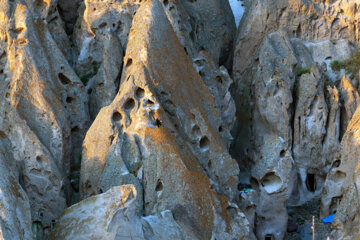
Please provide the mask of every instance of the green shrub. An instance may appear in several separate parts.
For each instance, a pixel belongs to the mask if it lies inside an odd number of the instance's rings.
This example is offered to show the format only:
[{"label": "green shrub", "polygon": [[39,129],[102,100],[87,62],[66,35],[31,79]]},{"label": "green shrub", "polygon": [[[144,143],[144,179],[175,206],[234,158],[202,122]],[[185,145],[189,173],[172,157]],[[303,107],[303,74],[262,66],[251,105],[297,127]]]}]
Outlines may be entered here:
[{"label": "green shrub", "polygon": [[299,77],[304,74],[310,73],[310,69],[308,68],[296,68],[295,72],[298,77]]},{"label": "green shrub", "polygon": [[335,60],[336,61],[332,61],[330,65],[331,69],[335,71],[340,71],[341,67],[339,61]]},{"label": "green shrub", "polygon": [[352,53],[350,58],[346,60],[342,61],[333,61],[331,64],[331,66],[332,70],[336,71],[340,71],[341,69],[345,69],[346,74],[350,74],[350,78],[354,78],[358,76],[359,76],[360,64],[360,50],[358,49]]}]

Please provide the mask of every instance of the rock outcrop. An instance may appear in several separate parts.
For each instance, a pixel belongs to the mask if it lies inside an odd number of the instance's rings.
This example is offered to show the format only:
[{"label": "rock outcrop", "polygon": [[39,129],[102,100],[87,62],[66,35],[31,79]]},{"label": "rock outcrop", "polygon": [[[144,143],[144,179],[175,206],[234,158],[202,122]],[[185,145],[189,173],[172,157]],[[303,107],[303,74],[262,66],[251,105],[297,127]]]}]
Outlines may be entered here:
[{"label": "rock outcrop", "polygon": [[360,53],[358,0],[246,0],[237,2],[236,16],[245,11],[237,30],[228,0],[14,0],[1,0],[0,6],[0,149],[0,239],[7,239],[155,239],[266,239],[278,240],[310,237],[311,216],[320,222],[320,217],[336,214],[331,231],[322,225],[315,230],[317,238],[354,239],[360,237],[357,207],[360,203],[358,189],[358,141]]},{"label": "rock outcrop", "polygon": [[191,236],[187,235],[175,221],[171,212],[167,211],[159,212],[154,216],[141,217],[136,214],[136,199],[138,196],[134,186],[132,185],[125,185],[114,187],[104,193],[89,198],[67,209],[59,220],[59,222],[50,236],[49,239],[97,239],[129,239],[133,238],[140,239],[157,239],[161,240],[172,239],[195,239]]},{"label": "rock outcrop", "polygon": [[[124,68],[119,91],[112,103],[101,110],[88,132],[84,142],[80,189],[83,198],[106,191],[113,186],[125,184],[133,184],[141,196],[137,202],[139,211],[146,215],[152,215],[160,211],[170,210],[181,227],[192,236],[200,239],[223,238],[247,239],[250,235],[247,220],[237,207],[230,202],[237,198],[238,167],[236,162],[228,154],[219,129],[223,122],[219,109],[215,108],[214,98],[196,71],[174,32],[159,1],[153,0],[143,4],[137,12],[133,21],[127,45]],[[219,196],[216,192],[227,196]]]},{"label": "rock outcrop", "polygon": [[[4,146],[5,150],[13,157],[5,156],[12,166],[9,176],[15,176],[16,181],[11,182],[13,190],[20,183],[21,187],[17,190],[20,198],[22,195],[21,188],[26,192],[30,206],[32,222],[39,226],[40,234],[49,232],[53,220],[57,219],[69,203],[76,199],[76,194],[69,183],[67,176],[70,172],[70,166],[78,161],[81,150],[80,146],[88,126],[87,99],[80,81],[70,66],[67,60],[52,37],[48,24],[41,18],[46,10],[33,3],[25,4],[10,1],[2,4],[0,8],[0,14],[2,18],[0,25],[1,33],[0,50],[1,54],[0,75],[2,82],[0,89],[1,103],[0,127],[2,136],[8,138],[10,143]],[[21,234],[28,234],[25,229]],[[24,196],[23,201],[27,201]],[[22,227],[17,230],[21,231]]]}]

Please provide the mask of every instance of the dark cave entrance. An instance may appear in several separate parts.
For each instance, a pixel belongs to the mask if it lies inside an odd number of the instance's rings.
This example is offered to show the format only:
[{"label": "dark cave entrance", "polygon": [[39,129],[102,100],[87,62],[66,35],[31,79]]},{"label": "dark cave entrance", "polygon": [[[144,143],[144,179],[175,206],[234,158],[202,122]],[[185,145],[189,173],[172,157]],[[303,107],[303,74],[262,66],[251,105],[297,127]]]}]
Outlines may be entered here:
[{"label": "dark cave entrance", "polygon": [[308,172],[306,180],[306,186],[308,190],[308,191],[313,192],[317,191],[316,190],[316,178],[315,174],[309,174]]}]

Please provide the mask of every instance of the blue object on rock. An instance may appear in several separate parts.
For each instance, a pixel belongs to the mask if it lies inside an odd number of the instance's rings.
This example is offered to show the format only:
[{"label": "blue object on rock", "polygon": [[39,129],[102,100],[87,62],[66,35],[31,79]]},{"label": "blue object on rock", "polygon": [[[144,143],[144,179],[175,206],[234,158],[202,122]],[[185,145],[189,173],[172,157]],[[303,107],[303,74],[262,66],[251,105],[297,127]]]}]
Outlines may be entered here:
[{"label": "blue object on rock", "polygon": [[325,224],[333,223],[332,222],[335,216],[335,214],[331,214],[333,215],[330,215],[322,219],[322,222]]}]

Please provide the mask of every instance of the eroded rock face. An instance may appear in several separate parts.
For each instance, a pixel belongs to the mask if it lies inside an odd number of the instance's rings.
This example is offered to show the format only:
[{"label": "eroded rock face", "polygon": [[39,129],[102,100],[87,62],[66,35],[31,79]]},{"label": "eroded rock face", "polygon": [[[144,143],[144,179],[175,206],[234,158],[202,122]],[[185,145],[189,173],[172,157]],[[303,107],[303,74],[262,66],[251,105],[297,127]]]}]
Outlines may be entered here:
[{"label": "eroded rock face", "polygon": [[288,39],[277,32],[268,36],[261,49],[258,69],[254,76],[254,110],[252,116],[253,121],[254,145],[254,165],[251,172],[252,182],[253,187],[259,191],[259,201],[256,211],[257,216],[256,223],[256,234],[259,239],[265,239],[265,236],[271,235],[277,239],[283,239],[286,231],[287,223],[287,216],[286,203],[291,194],[294,183],[295,171],[291,151],[292,134],[291,129],[292,94],[291,92],[295,79],[291,74],[292,66],[296,63],[296,59],[291,52]]},{"label": "eroded rock face", "polygon": [[29,200],[26,194],[20,185],[17,179],[19,177],[14,174],[16,165],[14,159],[11,158],[12,154],[6,151],[6,147],[10,144],[2,131],[1,142],[0,165],[1,173],[0,188],[1,192],[0,203],[0,239],[31,239],[33,234],[31,228],[31,218]]},{"label": "eroded rock face", "polygon": [[358,141],[359,117],[359,108],[358,108],[349,124],[341,143],[341,158],[336,160],[333,164],[326,181],[325,190],[322,200],[322,213],[324,216],[332,213],[336,210],[336,215],[332,227],[332,239],[356,239],[359,235],[358,222],[359,214],[356,207],[359,202],[359,194],[358,157],[359,145]]},{"label": "eroded rock face", "polygon": [[[237,207],[228,202],[237,198],[238,168],[236,162],[229,155],[218,130],[222,122],[220,111],[215,108],[214,98],[196,71],[177,38],[159,1],[155,0],[146,2],[138,11],[132,23],[126,52],[124,73],[122,77],[120,89],[114,100],[109,106],[102,109],[89,130],[84,142],[81,176],[81,192],[83,198],[105,191],[115,185],[130,183],[137,187],[137,192],[144,194],[138,202],[140,211],[147,215],[154,214],[159,211],[169,210],[173,212],[174,218],[186,232],[201,239],[209,239],[213,237],[224,239],[230,238],[245,239],[249,237],[247,222],[244,215],[240,213]],[[228,198],[219,195],[215,192],[225,194]]]},{"label": "eroded rock face", "polygon": [[[80,145],[88,126],[88,115],[86,105],[87,99],[82,85],[54,40],[49,30],[49,26],[40,16],[46,16],[47,8],[42,8],[34,3],[25,4],[12,2],[5,2],[0,8],[2,19],[0,24],[1,32],[0,42],[1,60],[0,66],[1,70],[0,77],[3,83],[0,88],[1,102],[0,128],[3,136],[9,139],[9,144],[4,146],[8,152],[12,154],[11,163],[14,167],[9,174],[17,177],[21,186],[26,193],[30,203],[31,219],[45,235],[50,231],[52,221],[58,218],[68,203],[77,198],[73,194],[67,176],[70,171],[70,165],[79,159]],[[20,196],[22,190],[18,189]],[[22,234],[27,234],[25,229]]]}]

